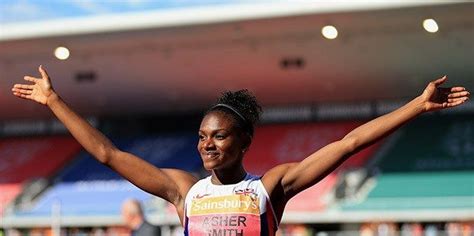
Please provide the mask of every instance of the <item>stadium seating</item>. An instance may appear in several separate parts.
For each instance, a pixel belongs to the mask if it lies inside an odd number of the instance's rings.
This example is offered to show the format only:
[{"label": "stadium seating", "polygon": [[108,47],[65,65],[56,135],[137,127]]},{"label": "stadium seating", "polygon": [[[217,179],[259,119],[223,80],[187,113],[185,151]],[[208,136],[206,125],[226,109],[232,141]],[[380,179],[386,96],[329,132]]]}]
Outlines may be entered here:
[{"label": "stadium seating", "polygon": [[379,174],[375,179],[377,184],[368,194],[367,198],[359,203],[349,203],[343,204],[343,210],[391,210],[424,209],[474,209],[474,203],[474,161],[474,122],[468,117],[461,117],[445,117],[441,120],[433,117],[419,119],[401,129],[387,151],[379,160],[377,166]]},{"label": "stadium seating", "polygon": [[474,122],[471,117],[452,117],[446,116],[441,118],[431,117],[426,117],[418,119],[408,125],[398,132],[398,137],[395,142],[377,165],[382,173],[393,172],[441,171],[464,170],[472,170],[474,166]]},{"label": "stadium seating", "polygon": [[25,182],[35,179],[51,177],[73,157],[80,150],[80,146],[72,137],[66,136],[56,136],[52,137],[16,138],[0,139],[0,217],[2,216],[3,208],[7,205],[21,192],[22,186]]},{"label": "stadium seating", "polygon": [[[333,205],[334,201],[328,198],[350,171],[365,168],[368,160],[373,157],[379,146],[375,144],[357,154],[316,185],[299,194],[287,204],[287,213],[298,212],[324,212],[331,206],[339,206],[345,211],[377,210],[390,209],[461,208],[474,207],[473,175],[468,170],[472,169],[472,160],[473,154],[472,143],[473,125],[469,119],[444,117],[442,123],[430,116],[430,119],[419,119],[399,131],[387,145],[384,151],[372,167],[380,174],[375,177],[377,183],[362,202],[343,201],[339,204]],[[121,203],[127,198],[134,197],[146,203],[148,212],[174,212],[172,208],[129,183],[113,171],[99,163],[86,153],[81,153],[72,163],[57,176],[55,185],[44,193],[31,208],[16,210],[15,216],[44,216],[51,215],[53,205],[60,203],[63,216],[118,215]],[[245,168],[251,173],[260,175],[278,164],[299,161],[325,145],[341,138],[362,122],[329,122],[327,123],[306,123],[265,125],[257,128],[254,140],[244,160]],[[157,166],[182,169],[196,173],[202,172],[202,164],[196,149],[196,134],[187,132],[160,135],[123,138],[112,140],[120,149],[133,153]],[[442,196],[449,196],[450,201],[442,200]],[[437,125],[436,129],[432,129],[432,125]],[[454,162],[445,166],[448,161]],[[7,178],[13,179],[13,174]]]},{"label": "stadium seating", "polygon": [[66,215],[85,216],[90,215],[94,216],[101,215],[118,215],[120,212],[120,203],[127,198],[135,198],[144,202],[149,196],[130,183],[122,180],[107,180],[105,181],[82,181],[62,183],[57,184],[43,195],[38,203],[31,209],[24,211],[17,211],[16,215],[37,216],[47,216],[51,215],[52,210],[55,204],[60,205],[62,214]]},{"label": "stadium seating", "polygon": [[0,176],[0,183],[20,183],[29,179],[45,177],[51,176],[57,169],[61,167],[71,159],[71,156],[75,155],[80,149],[79,145],[75,140],[70,137],[36,137],[34,138],[14,138],[2,140],[0,142],[0,170],[2,174]]},{"label": "stadium seating", "polygon": [[[155,198],[134,186],[130,183],[108,168],[102,165],[95,160],[88,154],[82,153],[77,159],[75,163],[63,171],[59,176],[56,184],[43,195],[31,209],[16,212],[16,216],[46,216],[50,215],[54,204],[59,203],[61,206],[61,211],[63,216],[117,215],[119,214],[121,205],[124,200],[132,197],[147,202],[152,202]],[[177,168],[186,170],[192,172],[199,172],[202,166],[201,161],[195,149],[196,135],[188,133],[132,138],[125,138],[114,140],[114,142],[120,149],[134,154],[157,166],[168,168]],[[148,210],[153,210],[153,206],[145,208]]]},{"label": "stadium seating", "polygon": [[[342,138],[353,129],[361,124],[360,122],[332,122],[330,123],[310,123],[290,124],[270,125],[259,127],[256,131],[254,142],[244,160],[245,166],[250,173],[261,174],[275,166],[283,163],[300,161],[318,149],[332,142]],[[288,212],[295,211],[321,211],[325,209],[327,205],[326,195],[334,189],[339,177],[338,173],[349,169],[362,167],[371,156],[376,149],[377,144],[357,154],[348,160],[334,172],[328,176],[316,185],[300,193],[289,202],[286,208]]]},{"label": "stadium seating", "polygon": [[400,174],[400,173],[382,175],[377,178],[377,185],[369,194],[366,200],[361,203],[344,205],[344,210],[394,210],[433,209],[474,209],[474,173],[458,171],[459,172],[440,172]]},{"label": "stadium seating", "polygon": [[[164,168],[180,168],[191,172],[198,170],[201,166],[201,161],[195,148],[196,145],[197,135],[190,133],[177,133],[168,135],[143,137],[135,137],[115,139],[112,142],[120,149],[132,153],[145,160],[157,166]],[[118,180],[123,178],[107,167],[99,163],[87,153],[82,153],[78,159],[76,164],[69,169],[61,173],[60,178],[62,182],[90,181],[95,180]]]},{"label": "stadium seating", "polygon": [[0,219],[2,218],[3,214],[3,212],[6,207],[21,191],[21,184],[16,183],[14,184],[0,184]]},{"label": "stadium seating", "polygon": [[[133,197],[146,202],[153,201],[152,197],[129,183],[113,171],[99,163],[86,153],[81,153],[75,161],[59,175],[54,186],[44,193],[32,208],[16,211],[16,216],[43,216],[50,215],[54,203],[60,203],[63,216],[112,215],[119,214],[121,204],[126,198]],[[330,123],[318,123],[296,124],[270,125],[259,127],[256,131],[255,139],[244,161],[248,171],[255,174],[261,174],[275,165],[288,162],[299,161],[325,145],[342,137],[360,124],[360,122],[334,122]],[[121,149],[135,154],[157,166],[171,168],[178,168],[193,172],[199,172],[202,167],[201,161],[195,148],[196,142],[196,135],[192,133],[176,133],[167,135],[113,139],[113,142]],[[288,204],[288,211],[321,211],[325,209],[327,202],[324,197],[333,189],[338,180],[338,172],[353,168],[358,168],[362,166],[374,151],[376,147],[372,147],[358,154],[349,160],[335,172],[331,174],[315,186],[301,193]],[[260,161],[263,156],[266,161]]]}]

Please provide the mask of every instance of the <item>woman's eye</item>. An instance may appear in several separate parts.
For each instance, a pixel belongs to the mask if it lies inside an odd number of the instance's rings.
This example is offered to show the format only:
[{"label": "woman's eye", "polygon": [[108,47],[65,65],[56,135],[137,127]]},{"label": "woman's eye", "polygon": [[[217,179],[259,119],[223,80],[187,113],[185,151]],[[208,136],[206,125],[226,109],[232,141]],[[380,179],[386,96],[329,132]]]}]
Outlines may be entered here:
[{"label": "woman's eye", "polygon": [[205,138],[204,135],[199,135],[198,138],[199,136],[199,140],[203,140]]},{"label": "woman's eye", "polygon": [[220,140],[225,138],[225,136],[223,135],[217,135],[215,136],[217,140],[218,138]]}]

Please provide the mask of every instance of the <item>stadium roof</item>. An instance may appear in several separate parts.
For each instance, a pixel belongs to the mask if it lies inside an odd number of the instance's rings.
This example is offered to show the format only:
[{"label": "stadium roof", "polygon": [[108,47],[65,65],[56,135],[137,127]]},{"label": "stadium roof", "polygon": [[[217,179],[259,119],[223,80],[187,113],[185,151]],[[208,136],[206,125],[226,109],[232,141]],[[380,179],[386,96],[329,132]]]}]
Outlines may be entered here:
[{"label": "stadium roof", "polygon": [[319,14],[335,12],[354,11],[361,11],[408,7],[428,5],[439,5],[451,3],[447,1],[408,0],[390,1],[378,1],[372,2],[359,0],[357,1],[312,1],[280,2],[270,3],[266,2],[260,3],[194,7],[190,8],[168,10],[157,10],[145,12],[139,12],[116,14],[98,15],[96,16],[56,19],[45,21],[14,23],[3,24],[2,28],[0,28],[0,41],[31,38],[99,33],[143,29],[154,29],[162,27],[178,27],[205,24],[260,19],[309,14]]},{"label": "stadium roof", "polygon": [[[22,102],[11,95],[10,88],[26,74],[37,75],[36,67],[42,63],[49,71],[57,90],[70,104],[82,113],[96,115],[111,115],[143,113],[184,112],[202,109],[223,90],[245,88],[253,90],[265,106],[280,105],[367,101],[410,98],[417,95],[428,81],[446,74],[454,84],[462,84],[473,90],[474,63],[472,59],[474,35],[472,15],[474,3],[415,1],[377,2],[368,4],[361,1],[351,5],[346,3],[306,2],[289,3],[241,5],[237,8],[231,5],[116,15],[38,22],[3,24],[0,28],[0,120],[45,117],[50,113],[35,104]],[[439,24],[439,33],[431,34],[422,29],[421,22],[427,18],[434,18]],[[340,35],[334,40],[326,40],[321,35],[321,28],[326,25],[335,25]],[[57,46],[67,46],[71,52],[69,60],[59,61],[52,54]]]}]

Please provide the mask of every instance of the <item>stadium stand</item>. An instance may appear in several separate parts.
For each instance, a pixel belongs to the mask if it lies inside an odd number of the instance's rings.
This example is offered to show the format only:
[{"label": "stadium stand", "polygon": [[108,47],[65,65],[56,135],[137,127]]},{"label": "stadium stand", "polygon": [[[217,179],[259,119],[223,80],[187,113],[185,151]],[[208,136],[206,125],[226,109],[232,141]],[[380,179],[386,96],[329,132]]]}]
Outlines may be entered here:
[{"label": "stadium stand", "polygon": [[377,185],[369,194],[366,200],[361,203],[352,205],[346,205],[344,210],[394,210],[433,209],[474,209],[474,173],[460,171],[458,172],[444,172],[414,173],[402,174],[398,173],[381,175],[377,179]]},{"label": "stadium stand", "polygon": [[357,203],[350,202],[343,205],[344,210],[368,211],[373,210],[396,210],[431,209],[474,209],[474,203],[474,161],[474,123],[470,117],[457,116],[440,118],[432,117],[417,120],[400,130],[395,140],[385,154],[378,159],[377,163],[374,167],[376,172],[380,173],[376,178],[376,185],[368,194],[364,201]]},{"label": "stadium stand", "polygon": [[[66,168],[58,177],[55,185],[43,194],[32,208],[15,212],[16,216],[31,217],[50,216],[55,204],[60,204],[62,217],[75,216],[119,216],[122,201],[128,198],[135,198],[145,202],[145,209],[148,213],[162,209],[161,204],[153,204],[156,198],[132,185],[110,169],[100,164],[87,153],[81,153],[75,163]],[[169,135],[114,139],[113,141],[120,149],[132,153],[157,166],[165,168],[177,168],[196,173],[200,171],[202,164],[194,148],[197,135],[188,133],[176,133]]]},{"label": "stadium stand", "polygon": [[22,190],[24,184],[35,179],[50,178],[61,168],[80,150],[80,146],[72,137],[66,136],[56,136],[52,137],[16,138],[8,138],[0,140],[0,218],[4,209]]},{"label": "stadium stand", "polygon": [[64,183],[59,183],[45,193],[40,200],[31,210],[19,211],[16,215],[39,216],[48,216],[52,214],[52,210],[55,204],[60,204],[61,212],[65,216],[81,216],[120,215],[120,205],[122,201],[128,198],[135,198],[142,201],[147,200],[148,195],[128,182],[121,180],[108,180],[106,181],[83,181]]},{"label": "stadium stand", "polygon": [[[290,201],[287,206],[287,215],[293,216],[309,213],[321,214],[340,209],[344,212],[358,212],[365,211],[376,212],[384,210],[463,209],[474,209],[474,195],[472,167],[472,121],[465,117],[448,117],[441,122],[433,117],[419,119],[404,128],[380,149],[380,144],[376,144],[364,150],[351,158],[318,184],[301,193]],[[79,217],[95,219],[100,218],[115,217],[116,221],[107,221],[117,223],[121,203],[127,198],[133,197],[143,201],[147,215],[155,217],[153,222],[160,224],[165,221],[155,219],[175,213],[174,208],[137,188],[106,167],[100,164],[86,153],[81,153],[70,165],[57,175],[54,185],[46,191],[28,208],[17,209],[13,215],[16,219],[32,217],[49,217],[53,212],[53,205],[60,203],[62,217]],[[248,172],[260,175],[275,165],[301,160],[319,148],[340,138],[362,123],[357,121],[340,122],[297,123],[264,125],[257,128],[254,141],[244,160]],[[135,154],[157,166],[183,169],[199,174],[203,173],[201,161],[195,148],[196,142],[196,134],[192,132],[180,133],[175,133],[114,139],[113,142],[121,149]],[[358,178],[357,182],[362,183],[367,179],[366,173],[377,173],[375,187],[368,192],[365,198],[356,202],[344,191],[338,199],[333,198],[338,188],[346,189],[351,179]],[[64,226],[74,226],[78,221],[64,221]],[[426,152],[410,152],[419,147]],[[455,161],[450,165],[438,164],[449,161]],[[438,129],[431,129],[432,125],[438,125]]]},{"label": "stadium stand", "polygon": [[420,118],[409,124],[399,132],[399,137],[394,145],[378,164],[380,171],[385,172],[406,172],[429,171],[466,170],[472,170],[474,167],[474,124],[472,117],[464,116],[453,117],[445,116],[441,118],[431,117]]},{"label": "stadium stand", "polygon": [[80,146],[75,140],[70,137],[37,137],[33,138],[11,138],[0,141],[0,154],[2,157],[0,166],[2,173],[0,177],[0,183],[20,183],[26,180],[34,178],[47,177],[51,176],[58,168],[62,167],[65,163],[71,159],[71,155],[75,155],[80,150]]},{"label": "stadium stand", "polygon": [[[257,128],[254,141],[247,155],[244,159],[244,164],[249,172],[257,174],[262,174],[266,171],[279,164],[299,161],[308,156],[316,150],[332,142],[342,138],[353,129],[360,125],[362,122],[331,122],[309,123],[290,124],[268,125]],[[290,200],[286,208],[288,212],[295,211],[323,211],[326,207],[328,203],[327,196],[334,188],[339,179],[341,174],[347,170],[361,168],[376,150],[378,145],[374,145],[359,153],[347,161],[334,172],[332,173],[316,185],[306,190]]]},{"label": "stadium stand", "polygon": [[0,218],[2,218],[3,214],[3,212],[6,207],[21,191],[21,184],[15,183],[17,184],[0,184]]}]

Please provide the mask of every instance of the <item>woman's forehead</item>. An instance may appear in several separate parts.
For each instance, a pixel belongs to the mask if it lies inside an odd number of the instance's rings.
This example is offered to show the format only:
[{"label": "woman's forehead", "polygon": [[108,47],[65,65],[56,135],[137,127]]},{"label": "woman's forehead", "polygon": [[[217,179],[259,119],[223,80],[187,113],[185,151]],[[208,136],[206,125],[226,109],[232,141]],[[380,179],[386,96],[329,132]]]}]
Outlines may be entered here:
[{"label": "woman's forehead", "polygon": [[233,128],[235,119],[230,115],[224,112],[220,111],[212,111],[204,116],[200,126],[200,130],[209,129],[213,130],[220,129],[229,129]]}]

